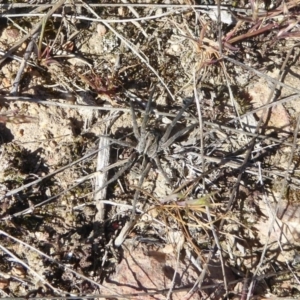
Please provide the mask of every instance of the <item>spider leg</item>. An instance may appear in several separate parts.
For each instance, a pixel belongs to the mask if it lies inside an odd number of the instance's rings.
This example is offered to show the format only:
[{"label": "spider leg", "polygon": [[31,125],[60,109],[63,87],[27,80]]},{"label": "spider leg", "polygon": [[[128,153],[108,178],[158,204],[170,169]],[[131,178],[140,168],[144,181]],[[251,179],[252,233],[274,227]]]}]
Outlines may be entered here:
[{"label": "spider leg", "polygon": [[133,130],[135,138],[139,141],[140,139],[140,133],[138,127],[136,116],[134,112],[134,110],[133,105],[131,100],[130,102],[130,110],[132,118]]},{"label": "spider leg", "polygon": [[176,139],[185,134],[191,130],[195,127],[196,127],[197,123],[195,123],[181,130],[176,133],[164,143],[161,143],[159,148],[163,150],[166,149],[172,144],[173,144]]},{"label": "spider leg", "polygon": [[[143,171],[139,179],[138,188],[141,188],[145,178],[148,174],[150,170],[151,166],[151,163],[148,159],[144,161],[148,163],[147,164],[145,163],[142,164]],[[132,207],[132,214],[131,219],[133,220],[135,216],[136,212],[136,207],[137,201],[139,197],[140,193],[140,190],[136,190],[135,194],[134,195]]]},{"label": "spider leg", "polygon": [[134,148],[136,147],[132,144],[128,142],[123,141],[111,138],[107,136],[103,135],[99,135],[99,137],[102,137],[108,139],[111,143],[120,145],[126,147],[130,148]]},{"label": "spider leg", "polygon": [[152,89],[150,94],[148,102],[145,110],[145,114],[142,123],[140,133],[140,137],[138,145],[136,149],[139,153],[143,153],[145,148],[147,137],[146,127],[148,122],[150,113],[151,105],[154,93],[156,89],[156,84]]},{"label": "spider leg", "polygon": [[148,101],[145,111],[145,113],[141,127],[141,135],[145,133],[146,131],[146,125],[147,125],[150,113],[151,105],[154,93],[156,89],[156,85],[155,84],[151,91]]},{"label": "spider leg", "polygon": [[[114,244],[118,247],[121,246],[129,232],[132,229],[136,222],[136,205],[140,194],[140,190],[136,190],[133,201],[132,206],[132,214],[129,221],[125,224],[118,236],[115,240]],[[148,159],[148,162],[146,166],[143,171],[139,180],[138,186],[140,189],[142,185],[145,177],[147,176],[151,167],[151,163]],[[145,166],[144,162],[142,166]]]},{"label": "spider leg", "polygon": [[190,99],[181,109],[178,113],[176,117],[174,118],[172,122],[168,127],[165,133],[161,139],[161,144],[165,144],[167,140],[168,140],[172,130],[175,126],[178,121],[181,117],[184,112],[188,106],[192,103],[193,99]]},{"label": "spider leg", "polygon": [[159,159],[157,155],[156,157],[153,158],[159,171],[160,171],[168,183],[171,184],[171,180],[169,179],[167,174],[166,173],[163,169],[162,167]]},{"label": "spider leg", "polygon": [[136,153],[133,153],[130,157],[129,159],[119,171],[109,180],[103,185],[97,189],[94,193],[97,193],[104,188],[115,181],[127,170],[132,167],[135,162],[137,157]]}]

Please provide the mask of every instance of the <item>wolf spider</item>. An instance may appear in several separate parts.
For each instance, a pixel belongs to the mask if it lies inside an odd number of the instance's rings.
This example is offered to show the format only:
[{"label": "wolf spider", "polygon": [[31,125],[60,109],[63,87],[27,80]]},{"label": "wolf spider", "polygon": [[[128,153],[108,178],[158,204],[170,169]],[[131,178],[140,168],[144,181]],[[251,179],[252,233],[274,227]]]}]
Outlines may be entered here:
[{"label": "wolf spider", "polygon": [[[139,180],[138,187],[141,188],[144,180],[150,170],[152,164],[155,164],[169,184],[170,180],[161,165],[159,155],[165,150],[177,139],[193,129],[198,124],[196,123],[191,125],[179,131],[170,137],[171,132],[174,128],[176,124],[192,101],[190,100],[184,105],[173,120],[168,126],[163,136],[160,138],[156,132],[147,130],[147,124],[149,119],[152,100],[155,89],[155,86],[151,92],[145,111],[145,114],[139,131],[137,121],[132,102],[130,102],[130,110],[132,118],[133,132],[137,142],[135,143],[131,143],[103,136],[104,138],[108,138],[111,143],[116,144],[136,150],[131,155],[125,164],[110,180],[106,182],[105,186],[115,181],[127,170],[132,167],[139,157],[143,156],[142,169],[142,173]],[[138,197],[139,193],[137,190],[134,197],[135,202]],[[105,187],[104,186],[99,188],[101,189]]]}]

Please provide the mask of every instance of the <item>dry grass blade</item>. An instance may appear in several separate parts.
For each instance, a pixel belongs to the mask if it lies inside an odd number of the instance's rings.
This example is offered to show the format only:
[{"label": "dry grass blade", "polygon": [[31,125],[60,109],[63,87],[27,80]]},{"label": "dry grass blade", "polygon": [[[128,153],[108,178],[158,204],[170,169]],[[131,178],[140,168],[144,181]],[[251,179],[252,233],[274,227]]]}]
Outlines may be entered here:
[{"label": "dry grass blade", "polygon": [[33,36],[44,26],[47,21],[56,10],[62,6],[63,6],[66,1],[67,0],[59,0],[49,11],[42,20],[32,29],[30,33],[29,33],[20,40],[12,47],[8,50],[6,54],[2,57],[0,61],[0,65],[2,65],[4,61],[16,51],[20,46],[23,43],[29,38]]},{"label": "dry grass blade", "polygon": [[299,0],[277,3],[273,0],[267,6],[257,0],[221,5],[219,0],[213,5],[153,3],[128,3],[124,0],[119,3],[92,3],[61,1],[51,4],[27,3],[1,4],[3,18],[9,18],[0,36],[1,60],[0,135],[0,199],[1,241],[0,278],[1,297],[24,296],[45,299],[50,295],[97,298],[168,299],[251,299],[255,294],[263,300],[271,289],[273,299],[300,295],[294,284],[298,284],[299,193],[300,185],[298,134],[299,126],[299,96],[300,48],[294,39],[299,36],[298,27]]},{"label": "dry grass blade", "polygon": [[[107,27],[134,53],[142,62],[146,64],[149,69],[153,72],[161,83],[166,89],[167,90],[170,97],[174,100],[174,96],[164,81],[158,73],[148,62],[144,57],[148,57],[143,53],[140,53],[132,43],[131,45],[131,42],[127,40],[110,25],[105,21],[103,20],[100,21]],[[85,7],[94,15],[99,19],[101,19],[95,12],[95,11],[90,8],[87,4],[84,4]]]},{"label": "dry grass blade", "polygon": [[[54,260],[51,257],[32,246],[16,238],[11,236],[5,232],[1,230],[0,229],[0,234],[7,237],[7,238],[11,239],[17,243],[18,243],[27,248],[50,260],[59,265],[63,268],[69,271],[75,275],[79,277],[81,277],[88,281],[90,281],[97,286],[106,290],[111,291],[111,290],[107,288],[87,277],[75,271],[67,266],[60,263]],[[0,245],[2,249],[8,253],[18,261],[20,261],[13,254],[2,246]],[[116,292],[118,291],[112,291],[115,294],[121,296]],[[61,291],[56,294],[61,295]],[[37,277],[40,278],[39,274]],[[25,265],[23,262],[21,263]],[[53,290],[55,291],[54,287]],[[42,281],[44,281],[43,278]]]},{"label": "dry grass blade", "polygon": [[[271,215],[269,227],[267,240],[265,242],[264,248],[258,265],[255,270],[254,275],[254,277],[258,274],[266,258],[266,252],[269,246],[269,240],[271,233],[277,225],[275,225],[279,208],[281,206],[284,194],[285,188],[286,188],[289,176],[289,172],[291,167],[293,158],[295,153],[297,140],[297,135],[300,125],[300,117],[298,114],[297,122],[294,134],[294,145],[291,152],[289,160],[287,169],[285,173],[285,177],[282,183],[282,186],[280,194],[277,200],[277,204],[275,210],[270,212]],[[249,290],[247,296],[247,300],[251,298],[253,291],[255,280],[251,280],[249,286]],[[290,272],[292,273],[298,284],[300,284],[300,283],[297,277],[294,273],[292,269],[292,268],[289,267]],[[278,244],[282,252],[284,252],[283,248],[279,239],[279,237],[277,237]],[[286,263],[288,267],[290,265],[289,264],[287,260]],[[281,231],[280,235],[285,233],[283,233]]]},{"label": "dry grass blade", "polygon": [[300,90],[294,87],[288,85],[280,81],[265,74],[240,62],[227,56],[223,55],[223,58],[233,63],[242,67],[243,68],[252,72],[260,77],[265,78],[267,81],[277,85],[283,88],[286,88],[298,94],[300,93]]},{"label": "dry grass blade", "polygon": [[[79,110],[83,108],[89,110],[105,111],[109,111],[130,112],[130,108],[113,107],[107,106],[79,105],[75,105],[44,100],[27,97],[22,97],[8,96],[3,98],[4,100],[15,101],[19,101],[36,103],[43,104],[47,106],[55,106],[65,108],[70,108],[74,109]],[[267,136],[262,134],[256,134],[227,126],[223,124],[216,122],[211,122],[204,119],[204,124],[211,127],[226,131],[230,131],[234,133],[240,133],[252,137],[256,137],[262,139],[267,139],[273,142],[288,146],[292,146],[292,143],[285,140],[275,138],[271,136]],[[299,96],[297,95],[293,95],[277,101],[276,102],[267,104],[246,113],[237,118],[233,118],[229,123],[234,123],[238,119],[244,118],[266,108],[270,108],[277,105],[297,100]],[[168,113],[160,111],[155,110],[155,114],[159,116],[176,118],[176,114]],[[196,121],[194,117],[184,117],[188,120]],[[143,114],[144,110],[138,110],[138,112]],[[52,99],[55,100],[62,100],[60,99]],[[287,85],[283,85],[284,87]]]},{"label": "dry grass blade", "polygon": [[[24,267],[31,273],[47,286],[51,288],[53,292],[57,294],[60,294],[63,293],[55,288],[50,284],[41,276],[35,271],[31,268],[24,262],[17,257],[10,251],[4,247],[5,246],[0,245],[0,249],[5,253],[10,256],[11,260],[19,264]],[[2,232],[1,232],[2,234],[4,233]]]},{"label": "dry grass blade", "polygon": [[4,195],[1,199],[4,199],[5,197],[9,197],[31,186],[35,184],[37,184],[48,178],[53,176],[71,167],[72,166],[77,164],[91,156],[96,154],[100,150],[97,150],[93,152],[88,154],[86,157],[83,157],[75,161],[70,164],[59,169],[54,172],[47,175],[34,181],[24,185],[16,189],[10,191]]}]

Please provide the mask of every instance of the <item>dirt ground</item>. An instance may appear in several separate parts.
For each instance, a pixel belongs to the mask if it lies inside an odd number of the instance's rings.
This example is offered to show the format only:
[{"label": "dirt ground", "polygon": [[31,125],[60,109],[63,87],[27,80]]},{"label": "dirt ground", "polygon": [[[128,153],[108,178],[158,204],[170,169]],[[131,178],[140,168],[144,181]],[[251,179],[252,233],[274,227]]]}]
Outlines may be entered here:
[{"label": "dirt ground", "polygon": [[104,299],[292,299],[300,296],[299,267],[300,258],[299,149],[299,108],[300,78],[298,17],[300,6],[299,1],[221,3],[221,23],[216,21],[217,10],[213,4],[180,2],[170,5],[167,1],[139,4],[70,2],[62,0],[52,4],[35,2],[1,4],[0,63],[1,88],[0,103],[0,221],[0,297],[52,298],[85,297]]}]

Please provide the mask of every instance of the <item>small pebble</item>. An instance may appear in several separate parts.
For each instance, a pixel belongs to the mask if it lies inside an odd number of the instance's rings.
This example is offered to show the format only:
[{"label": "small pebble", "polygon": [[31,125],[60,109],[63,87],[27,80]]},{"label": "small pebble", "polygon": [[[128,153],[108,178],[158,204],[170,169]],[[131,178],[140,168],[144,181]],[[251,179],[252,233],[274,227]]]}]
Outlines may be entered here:
[{"label": "small pebble", "polygon": [[107,31],[105,26],[101,24],[97,24],[97,25],[96,29],[99,36],[103,36],[105,35]]}]

